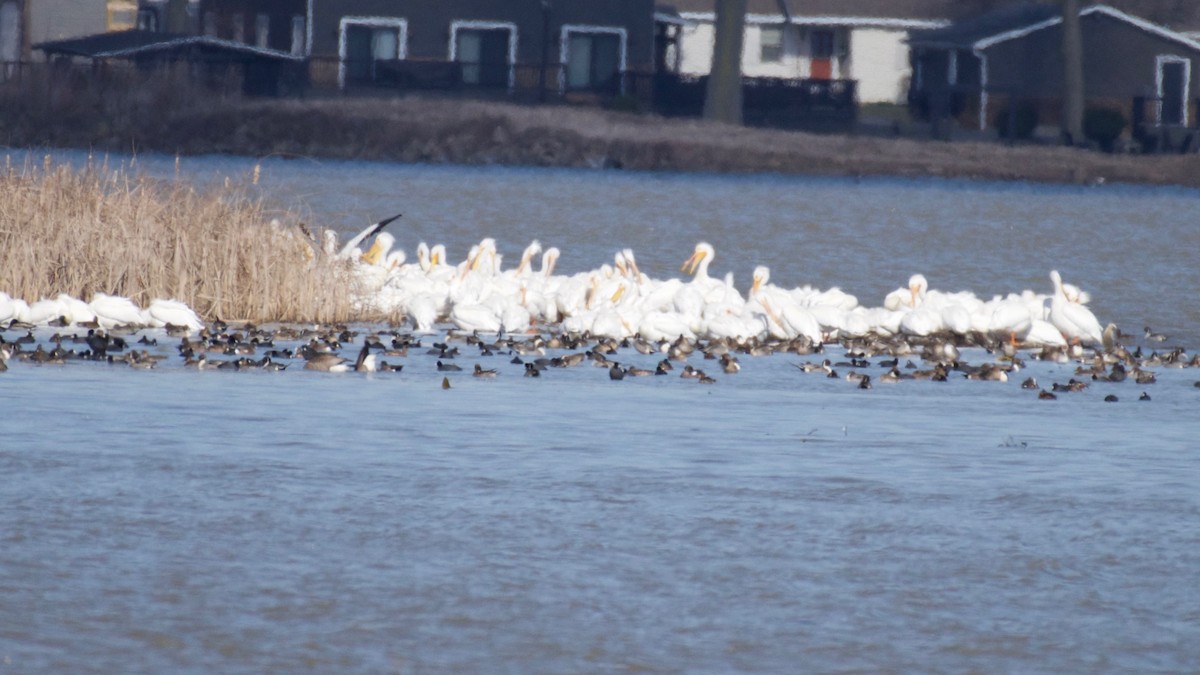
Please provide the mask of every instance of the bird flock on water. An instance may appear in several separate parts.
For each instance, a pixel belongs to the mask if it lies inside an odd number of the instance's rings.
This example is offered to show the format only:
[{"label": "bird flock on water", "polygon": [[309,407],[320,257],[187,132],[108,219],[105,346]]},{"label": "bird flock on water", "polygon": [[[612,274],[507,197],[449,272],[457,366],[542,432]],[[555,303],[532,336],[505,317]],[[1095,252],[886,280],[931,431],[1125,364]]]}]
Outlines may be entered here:
[{"label": "bird flock on water", "polygon": [[[632,249],[617,250],[612,263],[572,275],[554,274],[561,251],[532,241],[516,265],[505,269],[494,239],[482,239],[461,262],[449,263],[444,246],[418,245],[413,264],[385,229],[399,214],[371,225],[342,245],[327,231],[323,251],[342,260],[354,272],[357,306],[362,312],[403,317],[404,330],[365,335],[354,359],[339,354],[359,334],[348,329],[244,328],[232,331],[220,323],[206,325],[184,302],[157,299],[142,309],[126,298],[97,293],[88,303],[65,295],[29,304],[0,292],[0,327],[17,330],[47,325],[87,327],[87,334],[54,335],[52,348],[21,349],[34,341],[32,333],[7,343],[0,332],[0,367],[13,357],[44,363],[77,358],[111,360],[128,346],[117,333],[149,328],[180,337],[179,353],[190,367],[284,369],[292,359],[303,359],[305,370],[397,372],[413,346],[435,356],[438,372],[457,372],[458,339],[486,356],[511,353],[525,376],[538,377],[547,368],[591,363],[606,369],[611,379],[665,374],[695,352],[717,362],[707,368],[732,375],[740,370],[738,355],[823,353],[826,346],[841,345],[846,358],[795,363],[799,370],[847,379],[859,388],[908,379],[943,380],[956,374],[971,379],[1006,381],[1021,365],[1020,348],[1043,360],[1088,362],[1077,374],[1091,380],[1152,382],[1148,366],[1200,366],[1183,348],[1148,356],[1120,345],[1130,338],[1110,324],[1104,329],[1089,308],[1089,295],[1051,270],[1049,293],[1025,291],[984,300],[971,293],[932,290],[923,274],[916,274],[876,306],[865,306],[840,289],[786,288],[771,284],[769,268],[757,266],[745,295],[735,288],[730,274],[718,279],[708,274],[716,252],[711,244],[699,242],[681,267],[687,278],[654,279],[640,270]],[[651,368],[641,368],[613,358],[622,348],[664,357]],[[1023,384],[1046,398],[1087,387],[1082,379],[1043,389],[1029,378]],[[977,346],[997,355],[996,362],[972,367],[963,361],[960,349]],[[133,349],[118,358],[134,366],[151,368],[159,358]],[[681,377],[714,383],[715,377],[690,364],[680,367]],[[470,376],[494,378],[499,371],[476,364]],[[87,344],[82,352],[63,348],[63,340]],[[1146,327],[1145,343],[1166,340]],[[873,378],[864,371],[872,364],[886,369]],[[275,349],[275,342],[297,341],[293,348]],[[925,369],[912,363],[910,356],[924,360]],[[446,330],[445,340],[431,337]]]}]

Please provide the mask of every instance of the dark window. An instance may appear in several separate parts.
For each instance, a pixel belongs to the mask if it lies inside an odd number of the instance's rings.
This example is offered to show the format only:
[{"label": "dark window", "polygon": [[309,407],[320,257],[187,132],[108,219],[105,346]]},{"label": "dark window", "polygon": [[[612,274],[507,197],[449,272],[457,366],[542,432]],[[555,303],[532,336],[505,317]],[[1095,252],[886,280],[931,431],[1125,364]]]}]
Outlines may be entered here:
[{"label": "dark window", "polygon": [[1161,69],[1162,88],[1161,93],[1161,123],[1165,125],[1181,125],[1185,123],[1184,115],[1185,63],[1177,61],[1162,62]]},{"label": "dark window", "polygon": [[456,60],[462,64],[463,82],[467,84],[498,87],[507,87],[509,82],[509,46],[511,34],[509,29],[499,28],[497,29],[461,29],[456,32]]},{"label": "dark window", "polygon": [[568,46],[568,58],[566,66],[566,84],[569,89],[582,89],[617,92],[620,82],[620,35],[609,33],[569,33]]},{"label": "dark window", "polygon": [[158,13],[153,9],[139,9],[137,19],[137,27],[141,30],[157,32],[159,29]]}]

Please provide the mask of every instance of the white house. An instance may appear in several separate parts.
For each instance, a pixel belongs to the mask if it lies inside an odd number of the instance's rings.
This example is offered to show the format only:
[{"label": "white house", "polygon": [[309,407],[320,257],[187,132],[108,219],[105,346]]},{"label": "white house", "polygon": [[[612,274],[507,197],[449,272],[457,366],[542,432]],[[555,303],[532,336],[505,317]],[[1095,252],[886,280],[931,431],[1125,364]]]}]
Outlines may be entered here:
[{"label": "white house", "polygon": [[[911,72],[907,38],[911,30],[937,28],[947,25],[954,10],[952,0],[748,0],[742,62],[743,75],[750,77],[773,77],[795,79],[852,79],[857,81],[857,98],[860,103],[901,103],[905,101]],[[682,32],[679,49],[680,73],[706,75],[711,67],[714,33],[714,0],[670,0],[673,6],[687,23]]]}]

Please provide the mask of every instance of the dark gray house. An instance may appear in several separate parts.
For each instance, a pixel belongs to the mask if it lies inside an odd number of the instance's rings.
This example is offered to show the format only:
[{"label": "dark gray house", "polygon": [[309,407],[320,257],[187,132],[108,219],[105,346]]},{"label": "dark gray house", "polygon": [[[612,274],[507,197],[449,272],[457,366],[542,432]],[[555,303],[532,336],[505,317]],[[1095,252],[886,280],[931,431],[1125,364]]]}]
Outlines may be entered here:
[{"label": "dark gray house", "polygon": [[585,91],[621,93],[634,87],[639,76],[654,74],[657,56],[665,52],[662,42],[674,34],[670,13],[657,12],[653,0],[307,0],[200,0],[199,17],[200,31],[210,36],[308,56],[313,85],[344,89],[368,86],[412,86],[422,88],[468,86],[560,92]]},{"label": "dark gray house", "polygon": [[[914,33],[910,39],[913,67],[910,102],[926,112],[948,111],[968,127],[985,129],[1011,100],[1035,107],[1042,123],[1057,122],[1061,105],[1063,63],[1061,53],[1061,4],[1057,3],[1009,6],[940,28]],[[1158,125],[1190,126],[1197,120],[1194,99],[1200,91],[1200,44],[1184,34],[1105,5],[1097,4],[1080,9],[1087,105],[1119,109],[1127,119]]]},{"label": "dark gray house", "polygon": [[314,81],[335,82],[341,88],[373,82],[383,76],[437,77],[439,69],[459,72],[462,84],[525,88],[544,85],[559,90],[615,90],[626,86],[625,73],[653,74],[656,33],[654,0],[448,0],[309,0],[308,6]]}]

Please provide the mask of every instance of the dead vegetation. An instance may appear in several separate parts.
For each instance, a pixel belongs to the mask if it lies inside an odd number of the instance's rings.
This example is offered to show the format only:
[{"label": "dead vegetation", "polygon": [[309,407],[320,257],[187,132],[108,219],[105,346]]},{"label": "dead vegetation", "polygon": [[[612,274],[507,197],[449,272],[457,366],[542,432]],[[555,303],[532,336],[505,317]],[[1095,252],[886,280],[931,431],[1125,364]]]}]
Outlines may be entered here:
[{"label": "dead vegetation", "polygon": [[260,199],[251,198],[245,189],[254,179],[201,192],[181,181],[156,181],[99,165],[77,169],[64,165],[54,166],[48,158],[42,166],[6,166],[0,180],[0,290],[30,302],[64,293],[87,301],[97,292],[125,296],[144,307],[155,298],[174,298],[186,303],[205,319],[333,322],[353,319],[350,277],[343,262],[325,254],[306,234],[293,214],[276,219]]},{"label": "dead vegetation", "polygon": [[82,78],[76,73],[71,78],[33,77],[0,87],[0,137],[11,146],[85,147],[116,152],[223,153],[257,156],[282,155],[438,163],[487,164],[725,172],[763,172],[855,176],[925,176],[1086,184],[1114,182],[1200,186],[1200,155],[1172,156],[1111,155],[1093,151],[1034,145],[1006,146],[996,142],[948,142],[849,135],[820,135],[789,131],[732,127],[696,120],[674,119],[561,105],[535,106],[446,98],[384,96],[371,98],[245,99],[230,91],[210,92],[177,78],[148,76],[136,82]]}]

